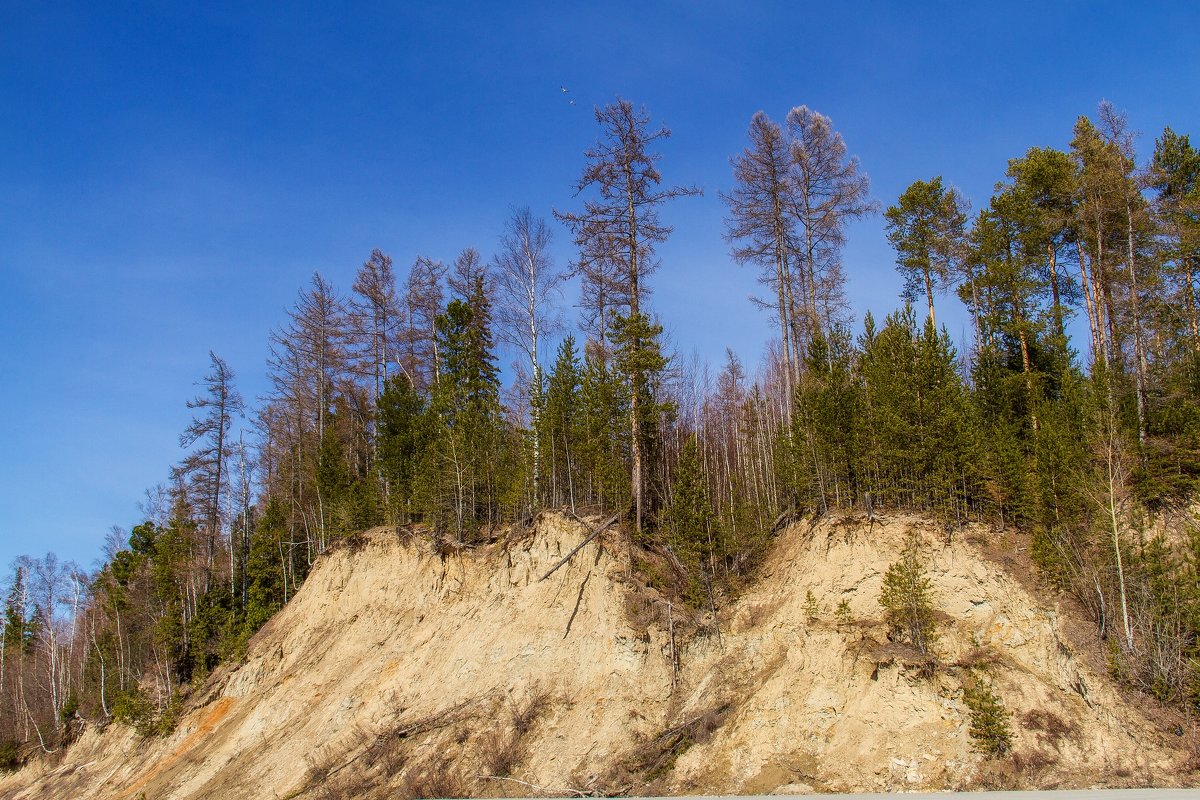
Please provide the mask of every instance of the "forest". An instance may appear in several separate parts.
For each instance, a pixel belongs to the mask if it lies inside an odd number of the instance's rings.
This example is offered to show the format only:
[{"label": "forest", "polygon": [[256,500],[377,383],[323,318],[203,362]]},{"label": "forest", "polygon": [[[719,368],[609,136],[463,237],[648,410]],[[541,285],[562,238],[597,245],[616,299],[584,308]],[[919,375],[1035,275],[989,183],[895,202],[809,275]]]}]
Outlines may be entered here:
[{"label": "forest", "polygon": [[[777,328],[761,366],[749,369],[733,350],[714,368],[685,358],[665,338],[651,295],[661,246],[673,233],[662,212],[701,190],[660,174],[662,142],[671,135],[642,108],[621,98],[595,111],[597,141],[584,152],[574,205],[546,217],[514,209],[490,257],[468,246],[451,264],[420,256],[405,270],[378,249],[363,263],[347,292],[315,273],[268,342],[269,396],[246,402],[229,365],[215,353],[188,406],[193,420],[179,436],[185,455],[146,496],[141,524],[109,532],[101,566],[90,571],[50,555],[17,559],[4,585],[0,643],[0,766],[12,768],[35,751],[64,748],[87,722],[125,721],[149,735],[169,731],[185,697],[221,663],[242,658],[250,636],[294,595],[321,554],[372,525],[410,526],[443,553],[490,541],[545,509],[621,515],[633,547],[666,554],[675,567],[664,588],[697,608],[721,601],[746,584],[781,522],[853,508],[871,515],[901,508],[933,515],[952,533],[971,520],[1021,531],[1045,584],[1069,597],[1092,619],[1116,680],[1174,708],[1200,710],[1200,523],[1194,513],[1200,466],[1200,154],[1185,134],[1162,130],[1146,163],[1139,163],[1129,121],[1110,104],[1076,120],[1067,150],[1033,147],[996,168],[1003,178],[976,211],[945,175],[917,181],[887,203],[872,198],[866,173],[827,117],[801,105],[776,122],[761,111],[750,120],[745,148],[732,157],[723,238]],[[882,212],[904,290],[884,319],[850,317],[842,255],[850,222]],[[958,348],[937,321],[946,303],[965,305],[972,339]],[[569,235],[576,256],[564,266],[551,259],[552,238]]]}]

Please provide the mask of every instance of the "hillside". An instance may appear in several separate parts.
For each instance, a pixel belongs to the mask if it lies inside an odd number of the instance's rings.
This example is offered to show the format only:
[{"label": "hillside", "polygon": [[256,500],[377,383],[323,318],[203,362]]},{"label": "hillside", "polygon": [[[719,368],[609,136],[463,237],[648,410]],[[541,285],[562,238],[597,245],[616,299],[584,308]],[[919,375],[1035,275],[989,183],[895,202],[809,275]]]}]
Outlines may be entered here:
[{"label": "hillside", "polygon": [[[562,517],[544,514],[526,534],[463,553],[435,554],[426,539],[377,528],[322,558],[296,597],[254,638],[244,664],[214,673],[169,738],[145,740],[119,725],[89,731],[56,763],[35,764],[0,781],[0,798],[293,798],[485,795],[589,792],[734,793],[971,788],[1003,783],[1025,787],[1195,784],[1179,741],[1149,722],[1073,651],[1061,609],[1046,607],[978,549],[971,528],[947,541],[943,530],[917,517],[891,517],[879,523],[843,517],[793,525],[780,533],[757,579],[717,616],[688,614],[628,576],[627,551],[618,533],[611,530],[544,581],[538,579],[582,539],[586,528]],[[936,666],[886,639],[878,602],[883,575],[913,530],[918,531],[941,618]],[[990,763],[972,749],[963,685],[971,680],[969,666],[992,685],[1011,715],[1015,757]]]}]

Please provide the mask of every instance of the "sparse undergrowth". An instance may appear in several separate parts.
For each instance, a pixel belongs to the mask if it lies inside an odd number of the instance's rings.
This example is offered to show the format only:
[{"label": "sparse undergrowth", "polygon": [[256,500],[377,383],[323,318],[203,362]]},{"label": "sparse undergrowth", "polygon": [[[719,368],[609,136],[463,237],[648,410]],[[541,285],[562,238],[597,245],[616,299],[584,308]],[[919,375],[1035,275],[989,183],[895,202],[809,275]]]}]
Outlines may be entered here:
[{"label": "sparse undergrowth", "polygon": [[141,737],[166,736],[173,732],[178,722],[183,703],[182,695],[177,691],[172,694],[161,708],[139,688],[134,688],[117,696],[113,703],[112,709],[113,719],[132,726]]},{"label": "sparse undergrowth", "polygon": [[508,724],[495,727],[484,734],[480,748],[480,761],[486,773],[483,777],[496,778],[509,777],[524,756],[525,740],[539,718],[553,704],[550,691],[539,685],[533,685],[524,698],[518,699],[510,696],[502,703],[499,715]]},{"label": "sparse undergrowth", "polygon": [[608,795],[639,794],[659,788],[655,784],[671,772],[679,758],[695,745],[709,741],[712,735],[724,722],[731,708],[730,703],[722,703],[680,724],[671,727],[635,746],[609,772],[600,782]]}]

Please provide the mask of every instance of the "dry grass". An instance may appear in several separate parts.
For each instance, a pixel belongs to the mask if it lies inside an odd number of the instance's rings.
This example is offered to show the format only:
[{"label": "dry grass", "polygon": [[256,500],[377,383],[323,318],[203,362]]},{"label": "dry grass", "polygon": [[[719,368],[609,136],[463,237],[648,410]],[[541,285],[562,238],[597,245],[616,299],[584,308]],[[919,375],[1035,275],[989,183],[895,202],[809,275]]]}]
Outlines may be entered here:
[{"label": "dry grass", "polygon": [[431,762],[419,770],[415,770],[404,776],[395,795],[406,800],[421,798],[454,798],[467,797],[472,794],[470,782],[453,763],[450,758],[442,757]]},{"label": "dry grass", "polygon": [[666,605],[661,594],[653,589],[648,588],[633,588],[625,593],[625,608],[626,618],[631,628],[644,633],[652,627],[664,627],[667,622],[667,616]]},{"label": "dry grass", "polygon": [[1045,782],[1045,773],[1057,763],[1057,759],[1043,751],[1015,753],[1010,757],[1002,760],[990,759],[981,765],[970,789],[989,791],[1008,791],[1027,790],[1035,788],[1054,788]]},{"label": "dry grass", "polygon": [[1044,773],[1059,762],[1058,757],[1054,754],[1042,749],[1012,753],[1011,758],[1020,774],[1032,779]]},{"label": "dry grass", "polygon": [[1078,740],[1080,733],[1079,726],[1074,722],[1066,720],[1051,711],[1039,709],[1034,709],[1025,713],[1021,718],[1021,725],[1023,729],[1036,733],[1038,739],[1041,744],[1051,747],[1057,751],[1061,749],[1062,742],[1067,739]]},{"label": "dry grass", "polygon": [[480,762],[488,777],[502,778],[511,776],[515,768],[525,756],[524,739],[533,728],[537,720],[551,705],[551,692],[535,683],[521,701],[511,697],[502,705],[507,711],[507,725],[496,727],[484,735],[479,746]]},{"label": "dry grass", "polygon": [[964,653],[952,666],[969,670],[981,668],[986,669],[992,666],[1003,662],[1002,658],[995,648],[989,645],[974,647]]},{"label": "dry grass", "polygon": [[[346,741],[337,749],[340,755],[328,754],[320,755],[310,763],[303,795],[323,800],[369,797],[372,791],[385,786],[408,767],[411,773],[403,778],[407,783],[415,773],[415,789],[421,791],[437,789],[437,785],[432,776],[433,766],[411,765],[409,744],[422,739],[428,734],[468,722],[479,715],[478,708],[485,698],[475,697],[434,713],[412,719],[399,719],[375,735],[362,732]],[[458,795],[417,795],[408,796],[462,796]]]},{"label": "dry grass", "polygon": [[370,538],[365,531],[357,531],[345,534],[333,540],[331,550],[343,550],[355,555],[365,549],[370,542]]},{"label": "dry grass", "polygon": [[467,548],[453,539],[454,538],[441,531],[433,531],[428,541],[432,554],[443,561],[453,556],[460,554]]},{"label": "dry grass", "polygon": [[521,739],[514,732],[497,730],[492,730],[484,734],[478,748],[479,757],[482,768],[488,777],[502,778],[511,776],[522,756]]},{"label": "dry grass", "polygon": [[656,785],[671,772],[678,758],[694,745],[707,742],[724,721],[731,708],[730,703],[723,703],[710,709],[699,715],[666,730],[634,747],[624,758],[617,762],[599,782],[605,789],[604,794],[614,795],[650,792],[663,788]]},{"label": "dry grass", "polygon": [[780,597],[772,600],[746,605],[744,615],[738,621],[743,630],[757,628],[779,610],[784,602],[784,598]]},{"label": "dry grass", "polygon": [[921,679],[928,680],[936,675],[942,664],[932,653],[923,653],[917,648],[905,642],[882,642],[865,636],[854,646],[855,658],[864,657],[875,663],[875,670],[872,674],[872,679],[876,679],[878,670],[885,667],[896,666],[907,672],[911,672]]},{"label": "dry grass", "polygon": [[510,698],[509,703],[512,727],[522,736],[529,732],[538,718],[550,707],[552,699],[551,692],[547,689],[538,684],[534,684],[529,690],[523,701],[519,702],[514,701]]},{"label": "dry grass", "polygon": [[1195,774],[1200,773],[1200,742],[1193,738],[1187,756],[1181,764],[1181,772],[1187,774]]}]

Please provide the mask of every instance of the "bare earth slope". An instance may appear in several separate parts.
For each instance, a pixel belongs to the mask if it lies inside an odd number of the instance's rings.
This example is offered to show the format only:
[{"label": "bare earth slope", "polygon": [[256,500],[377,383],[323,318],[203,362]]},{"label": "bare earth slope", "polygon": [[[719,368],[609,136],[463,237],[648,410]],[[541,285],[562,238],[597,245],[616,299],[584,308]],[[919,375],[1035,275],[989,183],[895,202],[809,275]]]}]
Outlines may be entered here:
[{"label": "bare earth slope", "polygon": [[[424,540],[402,541],[388,528],[367,533],[359,546],[335,551],[320,562],[293,601],[255,637],[244,665],[215,674],[169,738],[144,740],[121,726],[89,731],[56,763],[36,764],[0,782],[0,798],[296,798],[485,795],[593,792],[741,793],[970,788],[998,772],[972,749],[963,681],[990,682],[1011,714],[1017,763],[999,771],[1027,787],[1188,783],[1176,739],[1157,730],[1070,651],[1053,608],[1045,608],[961,535],[948,544],[941,530],[918,518],[896,517],[882,524],[839,518],[795,525],[780,534],[759,581],[719,615],[719,638],[710,618],[692,618],[627,579],[626,548],[612,531],[542,582],[538,578],[582,539],[585,528],[555,515],[543,515],[530,536],[461,554],[437,556]],[[935,668],[886,638],[877,601],[883,575],[912,529],[921,535],[942,621]]]}]

